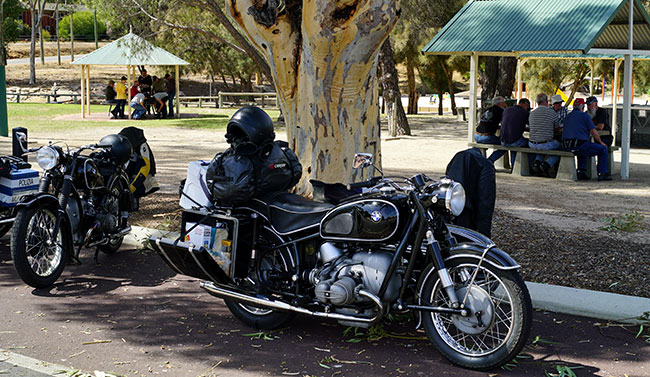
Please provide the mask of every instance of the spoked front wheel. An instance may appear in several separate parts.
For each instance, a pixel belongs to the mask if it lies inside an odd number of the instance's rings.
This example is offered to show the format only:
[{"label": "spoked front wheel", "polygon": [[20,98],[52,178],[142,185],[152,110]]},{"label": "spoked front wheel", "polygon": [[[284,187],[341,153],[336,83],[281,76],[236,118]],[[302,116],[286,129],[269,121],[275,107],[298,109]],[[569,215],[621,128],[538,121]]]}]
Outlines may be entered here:
[{"label": "spoked front wheel", "polygon": [[[489,370],[505,364],[514,358],[521,351],[528,337],[532,321],[532,308],[529,294],[524,282],[516,270],[501,270],[486,262],[479,267],[476,259],[456,259],[446,266],[452,279],[457,296],[469,311],[469,316],[465,317],[453,314],[422,312],[422,323],[429,339],[443,355],[453,363],[462,367],[479,370]],[[451,304],[435,270],[423,284],[421,300],[434,306],[450,308]]]},{"label": "spoked front wheel", "polygon": [[56,281],[63,271],[67,256],[62,229],[62,222],[56,234],[53,233],[56,220],[56,215],[54,211],[48,209],[34,207],[36,208],[23,208],[18,211],[13,228],[11,240],[11,253],[15,268],[18,274],[25,283],[36,288],[42,288],[50,286]]}]

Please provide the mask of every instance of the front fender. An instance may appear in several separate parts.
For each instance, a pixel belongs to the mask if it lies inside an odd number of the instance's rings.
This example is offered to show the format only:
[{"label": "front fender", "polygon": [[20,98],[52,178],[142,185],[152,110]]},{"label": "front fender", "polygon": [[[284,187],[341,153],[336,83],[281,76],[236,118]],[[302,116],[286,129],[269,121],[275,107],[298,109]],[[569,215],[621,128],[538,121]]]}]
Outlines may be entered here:
[{"label": "front fender", "polygon": [[[60,206],[57,198],[49,193],[38,193],[26,196],[16,206],[16,211],[19,211],[23,209],[40,208],[48,209],[49,210],[56,214],[59,210]],[[72,225],[69,217],[66,211],[64,211],[62,219],[61,228],[64,239],[68,241],[71,248],[73,239],[72,234]]]},{"label": "front fender", "polygon": [[511,270],[520,268],[520,265],[511,257],[505,252],[498,248],[494,244],[490,245],[485,245],[477,243],[460,243],[450,248],[448,254],[444,260],[447,261],[465,257],[480,260],[485,252],[485,257],[484,262],[489,263],[495,267],[502,270]]}]

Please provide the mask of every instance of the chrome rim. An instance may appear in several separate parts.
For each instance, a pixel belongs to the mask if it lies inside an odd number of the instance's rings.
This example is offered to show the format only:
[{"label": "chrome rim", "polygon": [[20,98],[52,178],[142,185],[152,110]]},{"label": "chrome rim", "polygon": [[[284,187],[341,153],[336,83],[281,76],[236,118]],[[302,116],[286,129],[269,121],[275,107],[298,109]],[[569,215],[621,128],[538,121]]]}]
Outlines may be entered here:
[{"label": "chrome rim", "polygon": [[[449,272],[459,299],[461,302],[469,289],[469,294],[465,305],[473,312],[470,318],[441,313],[431,313],[431,318],[436,331],[447,345],[459,353],[469,356],[484,356],[495,352],[504,345],[512,334],[514,322],[513,298],[502,280],[488,269],[480,267],[473,286],[467,287],[478,267],[474,264],[465,264],[452,268]],[[451,307],[438,279],[429,299],[433,306]]]},{"label": "chrome rim", "polygon": [[[117,220],[119,224],[121,223],[121,216],[119,204],[119,196],[121,192],[120,185],[116,183],[111,189],[111,193],[107,196],[105,204],[105,208],[109,214],[112,214]],[[121,239],[117,238],[118,239],[111,239],[108,243],[113,246],[119,243]],[[118,229],[120,229],[120,225],[118,224]]]},{"label": "chrome rim", "polygon": [[62,261],[63,252],[61,232],[60,231],[55,235],[53,234],[56,217],[52,212],[42,209],[40,209],[35,212],[28,225],[25,245],[27,261],[34,273],[39,276],[46,277],[50,275],[58,268]]}]

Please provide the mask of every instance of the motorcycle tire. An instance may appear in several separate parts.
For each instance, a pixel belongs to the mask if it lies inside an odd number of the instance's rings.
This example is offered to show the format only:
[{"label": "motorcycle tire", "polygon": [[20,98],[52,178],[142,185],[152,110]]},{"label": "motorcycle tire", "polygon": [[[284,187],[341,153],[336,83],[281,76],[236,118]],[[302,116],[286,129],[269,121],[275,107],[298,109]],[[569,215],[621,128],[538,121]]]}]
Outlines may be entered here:
[{"label": "motorcycle tire", "polygon": [[[6,209],[0,209],[0,220],[10,219],[13,215],[13,211],[12,209],[8,209],[4,208]],[[3,223],[5,224],[0,224],[0,238],[4,236],[11,228],[13,224],[14,223]]]},{"label": "motorcycle tire", "polygon": [[[260,252],[255,275],[250,278],[263,286],[269,284],[266,278],[268,271],[272,270],[284,272],[291,271],[294,267],[289,248],[275,249],[271,245],[282,243],[272,231],[265,226],[261,231],[256,246],[258,252]],[[295,316],[295,313],[275,310],[267,308],[258,307],[229,300],[224,300],[231,313],[239,320],[248,326],[260,330],[270,330],[282,327],[292,320]]]},{"label": "motorcycle tire", "polygon": [[[117,179],[111,184],[110,190],[114,195],[107,199],[108,203],[105,205],[109,208],[109,212],[118,219],[122,218],[121,217],[122,208],[120,208],[120,204],[119,197],[123,190],[125,190],[125,184],[121,180]],[[113,254],[118,251],[121,246],[123,242],[124,237],[117,238],[111,239],[108,243],[98,246],[99,250],[106,254]],[[120,224],[120,228],[125,227],[126,223]]]},{"label": "motorcycle tire", "polygon": [[[527,341],[532,323],[532,307],[529,293],[523,280],[516,270],[501,270],[486,262],[482,263],[471,287],[468,286],[477,269],[478,260],[470,258],[460,258],[449,262],[446,266],[454,284],[458,300],[462,302],[467,295],[466,307],[470,309],[471,315],[466,317],[444,313],[421,312],[423,326],[429,339],[442,355],[454,364],[466,368],[477,370],[490,370],[506,364],[518,355]],[[451,307],[438,275],[433,266],[429,266],[421,289],[421,299],[425,305]]]},{"label": "motorcycle tire", "polygon": [[68,259],[67,250],[62,229],[55,235],[50,234],[56,220],[56,214],[50,209],[34,207],[32,208],[21,208],[16,215],[11,238],[11,253],[15,269],[25,283],[35,288],[43,288],[51,286],[60,276]]}]

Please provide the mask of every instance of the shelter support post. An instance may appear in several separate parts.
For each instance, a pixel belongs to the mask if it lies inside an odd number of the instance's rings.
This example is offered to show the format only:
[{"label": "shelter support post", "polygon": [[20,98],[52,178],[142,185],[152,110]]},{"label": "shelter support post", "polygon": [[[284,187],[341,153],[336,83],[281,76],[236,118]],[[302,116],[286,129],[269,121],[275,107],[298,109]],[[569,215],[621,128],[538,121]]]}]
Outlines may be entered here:
[{"label": "shelter support post", "polygon": [[133,68],[130,64],[127,69],[128,73],[127,74],[128,79],[127,84],[127,98],[126,111],[128,111],[128,118],[131,119],[131,111],[130,107],[131,99],[131,91],[130,89],[133,84],[134,81],[132,75],[132,68]]},{"label": "shelter support post", "polygon": [[623,114],[621,148],[621,179],[625,180],[629,180],[629,164],[631,121],[631,103],[633,95],[633,77],[632,73],[633,63],[633,51],[634,7],[635,1],[629,1],[628,28],[628,50],[625,55],[624,64],[624,101]]},{"label": "shelter support post", "polygon": [[90,103],[90,66],[86,64],[86,92],[87,100],[86,104],[87,114],[89,115],[91,114]]},{"label": "shelter support post", "polygon": [[8,136],[8,116],[6,96],[6,80],[5,67],[4,62],[0,61],[0,136]]},{"label": "shelter support post", "polygon": [[176,112],[175,114],[176,118],[180,118],[180,101],[179,99],[180,95],[180,91],[179,66],[175,64],[175,102]]},{"label": "shelter support post", "polygon": [[617,122],[617,109],[618,91],[620,78],[619,75],[621,60],[615,58],[614,71],[614,80],[612,84],[612,123],[611,121],[612,134],[614,138],[614,144],[615,144],[618,125]]},{"label": "shelter support post", "polygon": [[85,108],[85,68],[82,64],[81,69],[81,97],[80,95],[81,101],[81,106],[82,118],[85,118],[85,113],[86,115]]},{"label": "shelter support post", "polygon": [[593,96],[594,86],[594,75],[595,65],[596,61],[592,59],[590,61],[589,59],[590,73],[590,81],[589,92],[590,96]]}]

